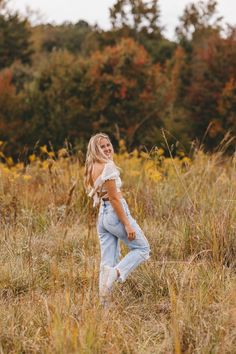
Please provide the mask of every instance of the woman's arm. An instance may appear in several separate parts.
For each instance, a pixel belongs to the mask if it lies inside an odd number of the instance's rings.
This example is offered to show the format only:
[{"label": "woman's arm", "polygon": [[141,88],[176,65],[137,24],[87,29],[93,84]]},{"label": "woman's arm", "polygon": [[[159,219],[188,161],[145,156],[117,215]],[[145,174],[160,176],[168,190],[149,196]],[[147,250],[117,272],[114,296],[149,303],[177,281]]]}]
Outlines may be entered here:
[{"label": "woman's arm", "polygon": [[127,216],[124,211],[123,207],[120,201],[120,197],[117,191],[116,184],[114,180],[108,180],[103,184],[106,188],[108,196],[113,208],[115,211],[120,221],[121,221],[125,228],[127,233],[128,239],[131,241],[135,239],[135,231],[132,227]]}]

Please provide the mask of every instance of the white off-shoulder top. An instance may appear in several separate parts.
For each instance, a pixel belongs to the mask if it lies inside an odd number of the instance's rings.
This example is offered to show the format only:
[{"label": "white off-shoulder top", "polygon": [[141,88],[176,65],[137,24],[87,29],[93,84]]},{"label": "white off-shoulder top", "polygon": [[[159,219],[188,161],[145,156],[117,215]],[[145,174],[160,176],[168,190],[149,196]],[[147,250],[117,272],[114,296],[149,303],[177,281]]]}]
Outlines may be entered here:
[{"label": "white off-shoulder top", "polygon": [[[120,192],[120,189],[122,185],[122,182],[120,178],[120,172],[113,161],[109,160],[105,165],[103,171],[99,177],[95,180],[94,185],[94,186],[88,194],[89,197],[93,198],[93,207],[97,206],[100,201],[99,195],[104,192],[107,192],[105,186],[104,187],[104,182],[108,180],[115,180],[117,191]],[[107,199],[108,195],[108,194],[107,193],[102,197]]]}]

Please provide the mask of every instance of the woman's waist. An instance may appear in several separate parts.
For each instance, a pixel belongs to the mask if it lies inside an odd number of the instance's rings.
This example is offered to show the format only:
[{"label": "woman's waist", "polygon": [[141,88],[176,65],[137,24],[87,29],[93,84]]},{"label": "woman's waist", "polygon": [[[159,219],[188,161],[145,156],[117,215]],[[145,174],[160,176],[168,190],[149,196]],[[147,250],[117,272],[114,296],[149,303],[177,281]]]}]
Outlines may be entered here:
[{"label": "woman's waist", "polygon": [[[105,197],[101,199],[100,205],[100,209],[111,209],[113,210],[112,202],[109,198],[105,198]],[[121,202],[124,207],[125,205],[126,207],[127,203],[121,192],[119,193],[118,194],[118,198],[120,202]]]},{"label": "woman's waist", "polygon": [[[105,202],[110,201],[110,200],[109,196],[107,192],[103,192],[105,193],[100,193],[99,196],[100,200]],[[117,195],[119,199],[123,198],[122,193],[120,190],[118,192],[117,190]]]},{"label": "woman's waist", "polygon": [[[99,210],[99,217],[101,217],[103,215],[109,215],[109,214],[114,212],[115,211],[113,207],[112,202],[109,200],[101,200]],[[123,197],[121,193],[120,196],[119,200],[123,208],[126,213],[129,213],[129,209],[126,201],[124,197]]]}]

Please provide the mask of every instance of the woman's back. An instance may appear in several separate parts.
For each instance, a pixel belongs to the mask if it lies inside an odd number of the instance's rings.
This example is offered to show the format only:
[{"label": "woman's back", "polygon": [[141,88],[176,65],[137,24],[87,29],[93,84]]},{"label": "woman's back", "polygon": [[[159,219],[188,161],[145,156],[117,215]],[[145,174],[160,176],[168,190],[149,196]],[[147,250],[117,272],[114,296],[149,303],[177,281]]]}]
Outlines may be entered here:
[{"label": "woman's back", "polygon": [[93,187],[95,182],[99,177],[100,176],[101,176],[105,166],[105,163],[103,163],[95,162],[93,166],[92,175],[91,173],[92,183]]}]

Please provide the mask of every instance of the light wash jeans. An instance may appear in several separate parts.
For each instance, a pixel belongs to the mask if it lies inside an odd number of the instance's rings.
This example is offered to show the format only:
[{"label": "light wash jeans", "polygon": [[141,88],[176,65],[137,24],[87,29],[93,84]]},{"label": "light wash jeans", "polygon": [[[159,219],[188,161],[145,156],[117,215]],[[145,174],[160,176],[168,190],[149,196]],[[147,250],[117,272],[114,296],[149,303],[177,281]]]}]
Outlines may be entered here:
[{"label": "light wash jeans", "polygon": [[[134,270],[140,263],[148,259],[150,250],[149,244],[141,229],[135,220],[131,215],[127,204],[124,198],[120,199],[120,200],[131,225],[135,230],[136,234],[136,238],[129,242],[126,231],[123,225],[119,220],[115,211],[109,201],[101,201],[97,225],[97,229],[99,237],[101,252],[100,275],[101,280],[104,265],[117,268],[120,273],[119,282],[124,282],[130,272]],[[120,262],[120,255],[119,240],[123,241],[127,245],[130,251]]]}]

